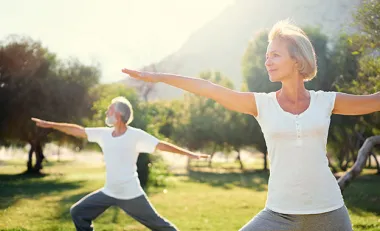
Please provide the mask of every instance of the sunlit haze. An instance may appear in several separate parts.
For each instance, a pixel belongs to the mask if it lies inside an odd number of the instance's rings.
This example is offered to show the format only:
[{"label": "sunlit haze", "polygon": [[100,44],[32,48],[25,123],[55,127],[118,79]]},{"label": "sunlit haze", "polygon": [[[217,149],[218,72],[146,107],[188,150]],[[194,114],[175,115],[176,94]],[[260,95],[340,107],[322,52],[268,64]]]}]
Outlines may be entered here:
[{"label": "sunlit haze", "polygon": [[119,69],[123,67],[138,68],[149,63],[157,61],[174,52],[185,42],[190,34],[218,15],[221,11],[234,2],[234,0],[143,0],[114,0],[110,1],[92,0],[85,0],[77,1],[71,0],[59,1],[37,0],[33,1],[19,0],[0,0],[2,11],[0,15],[0,40],[11,34],[25,35],[40,41],[60,58],[67,58],[71,56],[79,58],[83,63],[90,64],[94,61],[101,63],[102,75],[101,82],[111,82],[124,78]]}]

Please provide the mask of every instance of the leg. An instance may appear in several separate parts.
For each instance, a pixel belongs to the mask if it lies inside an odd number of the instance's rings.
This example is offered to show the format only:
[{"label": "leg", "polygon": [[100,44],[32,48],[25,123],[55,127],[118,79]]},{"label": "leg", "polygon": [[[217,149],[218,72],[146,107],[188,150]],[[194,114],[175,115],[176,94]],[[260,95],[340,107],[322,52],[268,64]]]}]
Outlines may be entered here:
[{"label": "leg", "polygon": [[339,209],[329,212],[320,214],[308,215],[304,215],[303,220],[303,225],[302,230],[313,231],[351,231],[353,230],[352,226],[346,206],[344,206]]},{"label": "leg", "polygon": [[299,230],[300,224],[299,218],[297,216],[278,213],[265,208],[243,227],[239,231],[269,231],[290,230],[294,231]]},{"label": "leg", "polygon": [[128,200],[117,200],[117,205],[122,209],[130,216],[136,220],[152,230],[157,231],[175,231],[178,229],[172,224],[166,220],[158,214],[146,196],[147,195],[143,195],[136,198]]},{"label": "leg", "polygon": [[70,212],[77,231],[93,231],[92,221],[105,211],[105,210],[111,206],[115,199],[106,195],[102,192],[98,190],[89,194],[83,198],[71,207]]}]

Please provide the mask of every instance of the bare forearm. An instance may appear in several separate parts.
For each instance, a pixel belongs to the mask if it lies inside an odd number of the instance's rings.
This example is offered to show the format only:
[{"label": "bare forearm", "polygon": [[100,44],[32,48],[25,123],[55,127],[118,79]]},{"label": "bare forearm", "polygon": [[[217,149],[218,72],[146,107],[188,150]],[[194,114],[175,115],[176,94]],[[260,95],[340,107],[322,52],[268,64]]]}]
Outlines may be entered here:
[{"label": "bare forearm", "polygon": [[86,135],[83,127],[75,124],[63,123],[49,122],[51,126],[49,126],[53,129],[60,131],[69,135],[75,136],[77,137],[86,138]]},{"label": "bare forearm", "polygon": [[159,141],[161,142],[157,145],[157,149],[163,151],[174,153],[175,153],[183,155],[190,156],[194,155],[193,153],[185,149],[181,148],[177,146],[164,141]]},{"label": "bare forearm", "polygon": [[208,98],[212,99],[223,106],[227,109],[248,114],[256,115],[256,110],[254,98],[252,93],[246,92],[239,92],[211,82],[207,80],[202,79],[176,75],[170,74],[163,74],[161,73],[156,75],[158,75],[159,81],[172,86],[177,87],[192,93]]},{"label": "bare forearm", "polygon": [[216,100],[217,100],[217,96],[222,93],[224,87],[215,84],[207,80],[202,79],[171,74],[160,73],[156,75],[158,75],[160,82],[176,87],[195,94]]},{"label": "bare forearm", "polygon": [[204,97],[209,98],[214,100],[226,108],[235,111],[253,115],[257,115],[257,112],[254,94],[250,92],[244,92],[236,91],[200,78],[195,78],[172,74],[162,73],[143,72],[139,71],[132,70],[124,68],[121,72],[125,73],[134,78],[148,82],[161,82],[184,90]]},{"label": "bare forearm", "polygon": [[337,93],[333,112],[334,114],[349,115],[363,115],[372,113],[380,111],[380,92],[369,95],[355,95],[343,93]]}]

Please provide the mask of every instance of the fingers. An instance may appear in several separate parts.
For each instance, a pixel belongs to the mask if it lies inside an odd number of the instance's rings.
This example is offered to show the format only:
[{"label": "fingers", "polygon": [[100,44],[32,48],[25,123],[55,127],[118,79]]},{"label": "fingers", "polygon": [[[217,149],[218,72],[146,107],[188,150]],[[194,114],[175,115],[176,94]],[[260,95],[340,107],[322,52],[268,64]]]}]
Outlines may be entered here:
[{"label": "fingers", "polygon": [[49,125],[47,121],[41,120],[37,118],[33,118],[35,117],[31,118],[32,121],[36,122],[36,126],[40,127],[45,128],[49,127]]},{"label": "fingers", "polygon": [[125,68],[124,69],[123,67],[122,72],[129,75],[137,75],[140,73],[137,71]]},{"label": "fingers", "polygon": [[128,74],[131,70],[124,68],[123,67],[122,72]]},{"label": "fingers", "polygon": [[40,122],[41,120],[37,118],[32,117],[31,120],[35,122]]}]

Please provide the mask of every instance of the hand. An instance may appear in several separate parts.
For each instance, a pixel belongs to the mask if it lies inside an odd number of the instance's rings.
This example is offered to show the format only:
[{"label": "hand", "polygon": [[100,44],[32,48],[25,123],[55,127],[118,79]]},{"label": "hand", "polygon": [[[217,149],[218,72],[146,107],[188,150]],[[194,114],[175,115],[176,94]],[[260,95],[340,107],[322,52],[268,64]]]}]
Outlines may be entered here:
[{"label": "hand", "polygon": [[122,72],[129,75],[130,77],[147,82],[159,82],[159,78],[158,75],[152,72],[140,71],[132,70],[124,68],[123,70],[122,68]]},{"label": "hand", "polygon": [[193,154],[189,155],[190,158],[195,159],[206,159],[210,157],[210,155],[204,154],[199,154],[191,153]]},{"label": "hand", "polygon": [[52,127],[52,123],[47,121],[41,120],[37,118],[31,118],[32,121],[36,122],[36,125],[39,127],[46,128],[50,128]]}]

